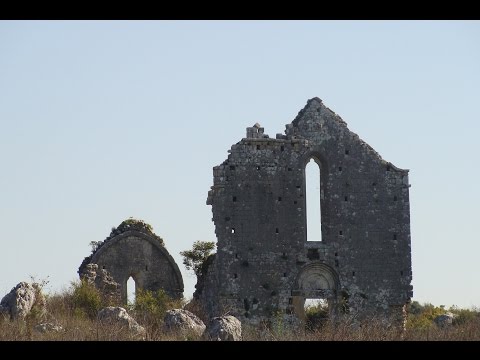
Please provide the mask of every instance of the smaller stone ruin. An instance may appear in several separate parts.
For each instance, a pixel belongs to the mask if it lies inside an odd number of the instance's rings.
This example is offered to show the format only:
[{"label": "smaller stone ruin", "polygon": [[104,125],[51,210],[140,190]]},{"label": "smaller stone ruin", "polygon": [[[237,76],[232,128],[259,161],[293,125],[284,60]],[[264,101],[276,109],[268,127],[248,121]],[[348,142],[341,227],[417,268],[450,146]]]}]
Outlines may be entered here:
[{"label": "smaller stone ruin", "polygon": [[181,273],[173,258],[165,248],[163,239],[154,233],[152,227],[143,221],[130,218],[124,221],[117,227],[113,228],[109,236],[104,241],[93,242],[94,248],[92,254],[85,258],[79,268],[78,272],[81,277],[94,284],[109,296],[120,298],[121,303],[127,304],[127,282],[131,277],[135,282],[135,288],[154,292],[160,289],[164,290],[170,297],[175,299],[183,296],[184,287]]}]

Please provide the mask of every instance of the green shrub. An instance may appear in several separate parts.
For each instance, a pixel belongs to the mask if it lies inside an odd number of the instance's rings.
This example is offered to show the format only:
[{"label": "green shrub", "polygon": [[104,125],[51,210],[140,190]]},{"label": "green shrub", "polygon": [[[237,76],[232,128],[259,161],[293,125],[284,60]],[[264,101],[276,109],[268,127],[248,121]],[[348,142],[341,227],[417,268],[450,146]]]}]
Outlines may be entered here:
[{"label": "green shrub", "polygon": [[306,324],[306,329],[312,331],[321,328],[329,318],[329,310],[327,302],[318,302],[309,306],[306,306],[305,310]]},{"label": "green shrub", "polygon": [[466,323],[475,321],[476,320],[480,320],[480,312],[476,309],[460,309],[456,306],[452,306],[448,311],[452,313],[457,316],[453,319],[453,324],[456,325],[462,325]]},{"label": "green shrub", "polygon": [[183,299],[173,299],[162,289],[153,292],[148,290],[137,289],[136,294],[135,303],[128,306],[129,312],[133,314],[135,319],[143,326],[147,327],[147,338],[153,338],[158,337],[161,332],[162,334],[163,321],[166,311],[176,308],[182,308],[183,304]]},{"label": "green shrub", "polygon": [[[118,227],[120,229],[127,225],[131,226],[135,226],[138,225],[146,228],[151,232],[153,233],[153,226],[147,223],[142,220],[136,219],[132,217],[130,217],[130,218],[123,221]],[[114,228],[112,228],[112,231],[114,231]]]},{"label": "green shrub", "polygon": [[200,241],[195,241],[193,245],[192,250],[181,251],[180,254],[183,258],[183,263],[187,270],[193,270],[198,277],[201,274],[203,265],[208,258],[212,253],[215,248],[216,244],[214,242]]},{"label": "green shrub", "polygon": [[183,306],[182,300],[172,299],[162,288],[154,292],[149,290],[145,290],[139,289],[137,292],[135,302],[133,306],[134,310],[137,312],[163,319],[164,316],[167,310],[178,308]]},{"label": "green shrub", "polygon": [[98,289],[94,285],[90,284],[84,279],[79,282],[72,282],[72,302],[74,314],[78,316],[87,316],[92,319],[96,317],[98,312],[102,306],[102,297]]},{"label": "green shrub", "polygon": [[408,306],[407,311],[408,314],[407,319],[407,323],[406,325],[408,329],[417,329],[424,330],[429,328],[435,325],[433,320],[438,316],[447,313],[443,305],[438,307],[433,305],[429,303],[421,304],[416,301],[414,301]]}]

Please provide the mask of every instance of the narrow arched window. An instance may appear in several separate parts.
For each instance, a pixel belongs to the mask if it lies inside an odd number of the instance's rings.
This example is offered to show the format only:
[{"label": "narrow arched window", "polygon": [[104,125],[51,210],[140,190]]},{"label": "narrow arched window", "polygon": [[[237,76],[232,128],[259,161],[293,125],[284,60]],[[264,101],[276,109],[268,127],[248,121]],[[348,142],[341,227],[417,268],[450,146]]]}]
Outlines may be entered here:
[{"label": "narrow arched window", "polygon": [[127,281],[127,303],[129,304],[133,304],[135,303],[136,295],[136,284],[134,279],[130,276],[128,280]]},{"label": "narrow arched window", "polygon": [[306,215],[306,237],[307,241],[322,241],[322,230],[321,223],[322,225],[321,208],[321,193],[320,165],[313,157],[307,164],[305,170],[306,194],[306,207],[305,211]]}]

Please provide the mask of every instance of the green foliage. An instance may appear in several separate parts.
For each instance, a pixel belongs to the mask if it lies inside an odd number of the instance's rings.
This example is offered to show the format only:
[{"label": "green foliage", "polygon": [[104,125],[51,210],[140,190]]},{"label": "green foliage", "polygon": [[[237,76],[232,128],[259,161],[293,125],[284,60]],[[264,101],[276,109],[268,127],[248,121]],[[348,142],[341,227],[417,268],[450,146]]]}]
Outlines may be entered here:
[{"label": "green foliage", "polygon": [[142,313],[161,318],[163,318],[167,310],[182,307],[182,300],[172,299],[162,288],[154,292],[147,290],[138,289],[133,307],[136,312],[142,312]]},{"label": "green foliage", "polygon": [[92,254],[98,249],[103,242],[104,241],[92,241],[88,244],[90,245],[92,249],[91,250]]},{"label": "green foliage", "polygon": [[414,300],[407,308],[408,315],[407,320],[407,328],[416,329],[427,329],[433,326],[434,324],[433,320],[440,315],[445,314],[445,310],[444,307],[437,307],[429,303],[421,304]]},{"label": "green foliage", "polygon": [[[447,313],[447,311],[443,305],[437,307],[429,303],[421,304],[414,300],[407,308],[408,313],[407,324],[407,328],[412,329],[427,329],[434,326],[434,319],[438,316]],[[453,314],[456,315],[453,321],[453,325],[461,325],[476,320],[480,320],[480,312],[475,309],[460,309],[456,306],[452,306],[447,310]]]},{"label": "green foliage", "polygon": [[454,318],[453,323],[455,325],[463,325],[463,324],[477,320],[480,320],[480,312],[479,310],[475,308],[471,309],[460,309],[456,306],[455,305],[449,308],[449,312],[450,312],[457,316]]},{"label": "green foliage", "polygon": [[328,302],[319,302],[314,304],[306,306],[305,310],[306,324],[306,329],[310,330],[314,330],[319,328],[325,324],[329,317],[329,313]]},{"label": "green foliage", "polygon": [[84,279],[79,282],[72,282],[72,303],[73,309],[75,314],[79,316],[87,316],[92,319],[96,317],[97,313],[102,307],[102,298],[101,294],[97,288],[93,285],[89,283]]},{"label": "green foliage", "polygon": [[131,225],[129,226],[135,225],[139,225],[146,228],[151,232],[153,232],[153,227],[149,224],[145,222],[142,220],[136,219],[132,217],[129,217],[131,218],[125,220],[117,227],[122,228],[126,225]]},{"label": "green foliage", "polygon": [[211,254],[214,249],[216,245],[214,242],[200,241],[195,241],[193,245],[192,250],[181,251],[180,254],[183,258],[183,263],[187,270],[193,270],[198,277],[202,271],[202,267],[204,263]]},{"label": "green foliage", "polygon": [[288,329],[287,325],[285,324],[284,313],[277,309],[271,309],[270,326],[271,334],[272,334],[274,338],[282,337]]}]

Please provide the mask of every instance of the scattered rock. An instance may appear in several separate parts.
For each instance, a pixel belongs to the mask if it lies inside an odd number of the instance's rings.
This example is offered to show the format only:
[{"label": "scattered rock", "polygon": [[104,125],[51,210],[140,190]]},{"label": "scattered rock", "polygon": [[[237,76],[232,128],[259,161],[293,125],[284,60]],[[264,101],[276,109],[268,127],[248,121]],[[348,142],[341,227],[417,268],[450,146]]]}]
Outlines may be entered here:
[{"label": "scattered rock", "polygon": [[229,315],[229,316],[216,317],[210,320],[209,324],[204,333],[204,337],[206,340],[219,341],[242,341],[241,328],[241,323],[238,319],[233,316]]},{"label": "scattered rock", "polygon": [[178,331],[184,333],[192,332],[200,337],[206,329],[206,327],[202,320],[194,314],[189,311],[182,309],[174,309],[166,312],[164,319],[165,329],[168,331]]},{"label": "scattered rock", "polygon": [[105,324],[111,324],[113,325],[118,324],[127,328],[133,335],[142,337],[143,338],[145,334],[145,328],[139,325],[134,318],[131,317],[124,308],[120,307],[111,307],[111,306],[100,310],[98,313],[97,318],[99,321]]},{"label": "scattered rock", "polygon": [[37,325],[33,328],[38,332],[43,333],[58,332],[56,333],[61,332],[64,330],[62,326],[50,323],[41,323]]},{"label": "scattered rock", "polygon": [[447,313],[440,315],[439,315],[433,319],[436,325],[443,328],[444,327],[451,326],[453,323],[454,318],[455,320],[456,315],[450,312],[447,312]]},{"label": "scattered rock", "polygon": [[27,282],[20,282],[6,295],[2,299],[0,303],[0,312],[9,314],[11,319],[24,319],[30,313],[33,308],[36,308],[39,316],[43,316],[46,312],[45,298],[41,293],[41,289],[39,285],[35,283],[31,284]]}]

